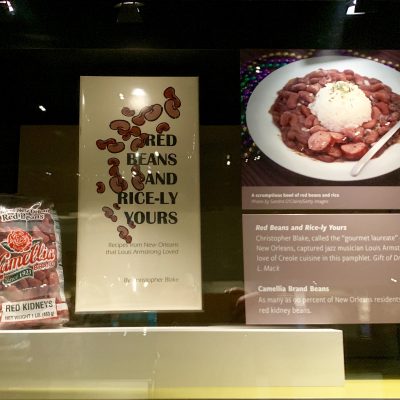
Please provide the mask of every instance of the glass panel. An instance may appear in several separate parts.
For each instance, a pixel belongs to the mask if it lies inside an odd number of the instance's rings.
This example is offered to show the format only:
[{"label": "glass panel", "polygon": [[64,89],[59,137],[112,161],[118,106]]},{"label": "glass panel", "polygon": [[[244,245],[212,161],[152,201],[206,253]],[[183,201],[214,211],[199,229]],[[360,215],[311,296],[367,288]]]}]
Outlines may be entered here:
[{"label": "glass panel", "polygon": [[[399,69],[399,60],[386,57],[397,47],[399,4],[393,1],[357,1],[351,15],[347,15],[349,2],[321,1],[271,1],[133,2],[139,13],[127,9],[128,2],[87,1],[78,6],[68,1],[35,3],[22,1],[0,2],[1,104],[0,134],[2,138],[0,172],[2,177],[0,191],[6,195],[23,194],[33,199],[53,202],[60,221],[62,241],[62,263],[70,321],[59,332],[61,339],[54,330],[21,331],[17,333],[2,331],[0,338],[5,371],[10,378],[0,389],[6,398],[183,398],[222,398],[375,397],[399,397],[399,332],[397,323],[323,324],[270,325],[253,327],[249,333],[245,315],[241,186],[254,183],[254,175],[248,173],[241,176],[243,165],[256,154],[252,142],[247,142],[241,118],[241,83],[239,70],[249,59],[256,64],[269,48],[304,53],[341,49],[343,53],[368,57]],[[162,76],[199,78],[199,124],[202,298],[203,311],[75,313],[76,281],[79,161],[79,93],[81,76],[129,77]],[[283,354],[257,376],[260,352],[266,352],[264,361],[268,361],[268,347],[253,336],[259,331],[266,335],[276,332],[294,334],[308,332],[340,335],[340,340],[325,346],[327,350],[335,349],[339,359],[325,358],[332,361],[327,367],[341,365],[340,344],[344,345],[345,384],[331,371],[328,378],[336,379],[337,386],[302,387],[287,381],[271,388],[264,379],[272,367],[296,376],[285,364],[292,355],[291,364],[303,370],[304,355],[296,359],[284,342],[271,345]],[[146,345],[156,350],[172,331],[189,327],[200,335],[196,340],[205,340],[202,354],[198,342],[186,344],[199,357],[198,376],[210,367],[206,360],[226,351],[229,356],[222,364],[215,363],[211,372],[226,365],[238,374],[238,383],[200,387],[202,382],[186,380],[186,384],[168,382],[158,387],[152,370],[163,362],[159,355],[136,348],[142,338],[151,338]],[[93,360],[117,365],[127,354],[135,360],[146,360],[148,369],[140,367],[127,377],[111,377],[107,368],[90,375],[90,366]],[[64,357],[69,360],[67,378],[52,379],[45,389],[33,380],[36,372],[29,369],[43,354],[47,354],[42,367],[50,373]],[[184,349],[182,338],[163,343],[169,350]],[[239,369],[234,369],[245,359],[247,363],[243,370],[253,381],[239,380]],[[274,165],[261,176],[282,177],[280,166]],[[172,351],[166,361],[185,362],[185,354]],[[119,354],[111,362],[101,347],[117,348]],[[97,341],[102,343],[93,357],[85,355]],[[56,362],[52,362],[52,355],[41,351],[46,344],[55,351]],[[305,178],[300,182],[294,178],[289,185],[308,185],[313,180]],[[27,369],[31,374],[32,380],[18,380]],[[272,166],[257,159],[257,167],[264,170]],[[273,217],[283,210],[272,208],[265,213]],[[385,207],[378,212],[386,214],[396,211],[394,207]],[[141,338],[128,343],[126,354],[124,344],[135,335]],[[233,339],[226,332],[230,329],[240,334]],[[376,207],[371,207],[362,212],[376,214]],[[330,217],[338,211],[333,208],[324,212]],[[216,332],[224,337],[205,339]],[[96,337],[85,345],[89,333]],[[85,372],[85,388],[79,372]],[[305,209],[303,213],[315,213],[315,209]],[[63,391],[69,382],[73,390]],[[349,213],[358,211],[352,206]]]}]

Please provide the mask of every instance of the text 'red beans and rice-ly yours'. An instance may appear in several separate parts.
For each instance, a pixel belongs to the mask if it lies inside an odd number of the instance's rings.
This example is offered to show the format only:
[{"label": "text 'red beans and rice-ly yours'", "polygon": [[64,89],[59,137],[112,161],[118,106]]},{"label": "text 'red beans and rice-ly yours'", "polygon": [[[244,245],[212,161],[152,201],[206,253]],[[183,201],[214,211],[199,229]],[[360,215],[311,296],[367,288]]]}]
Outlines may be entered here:
[{"label": "text 'red beans and rice-ly yours'", "polygon": [[64,292],[64,281],[61,260],[61,247],[59,226],[57,216],[54,210],[50,208],[41,208],[41,203],[35,203],[22,206],[14,207],[0,205],[0,329],[18,329],[62,325],[69,320],[69,314]]},{"label": "text 'red beans and rice-ly yours'", "polygon": [[[278,93],[277,98],[269,111],[272,115],[274,123],[279,127],[283,142],[290,148],[306,155],[325,162],[331,162],[339,160],[359,160],[400,118],[400,95],[393,92],[391,88],[377,79],[362,76],[351,70],[339,71],[335,69],[326,70],[320,69],[310,73],[303,77],[290,80]],[[340,81],[348,82],[357,85],[371,102],[371,119],[354,128],[345,128],[334,132],[323,126],[316,116],[311,112],[309,105],[314,102],[318,91],[329,83],[339,82]],[[377,154],[375,157],[379,156],[386,149],[398,140],[399,133],[395,134]]]}]

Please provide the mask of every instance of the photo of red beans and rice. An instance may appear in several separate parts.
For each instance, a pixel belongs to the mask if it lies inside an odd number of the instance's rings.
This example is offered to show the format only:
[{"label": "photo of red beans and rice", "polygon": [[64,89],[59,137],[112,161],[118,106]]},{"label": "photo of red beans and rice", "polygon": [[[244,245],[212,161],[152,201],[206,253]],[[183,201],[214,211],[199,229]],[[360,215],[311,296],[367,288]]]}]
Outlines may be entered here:
[{"label": "photo of red beans and rice", "polygon": [[[317,69],[307,66],[310,71],[302,75],[294,75],[297,71],[293,67],[289,76],[281,75],[282,86],[275,91],[271,105],[264,105],[265,116],[271,115],[273,125],[279,129],[281,143],[294,154],[317,161],[325,168],[324,164],[348,166],[349,162],[358,160],[387,132],[400,120],[400,94],[385,82],[385,72],[390,71],[391,75],[395,74],[400,84],[400,74],[393,69],[369,60],[359,60],[358,64],[368,62],[368,75],[358,70],[349,63],[341,62],[335,67],[329,63],[316,65]],[[400,130],[375,154],[374,159],[380,158],[390,147],[399,142]],[[376,173],[370,172],[370,176],[376,176],[394,169],[392,165],[385,169],[380,167]],[[384,67],[383,74],[381,68],[378,74],[382,78],[372,75],[374,64]],[[400,149],[396,158],[400,158]],[[314,165],[314,169],[321,166]],[[264,131],[265,136],[269,133]]]}]

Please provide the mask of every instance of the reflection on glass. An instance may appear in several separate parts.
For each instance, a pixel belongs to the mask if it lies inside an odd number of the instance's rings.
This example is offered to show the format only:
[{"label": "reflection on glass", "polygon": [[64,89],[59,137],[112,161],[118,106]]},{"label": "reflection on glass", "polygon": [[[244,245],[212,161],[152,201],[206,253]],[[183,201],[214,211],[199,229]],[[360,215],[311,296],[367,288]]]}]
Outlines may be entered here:
[{"label": "reflection on glass", "polygon": [[131,91],[131,95],[130,104],[131,108],[136,109],[134,110],[139,110],[149,104],[150,102],[148,94],[141,88],[135,88]]}]

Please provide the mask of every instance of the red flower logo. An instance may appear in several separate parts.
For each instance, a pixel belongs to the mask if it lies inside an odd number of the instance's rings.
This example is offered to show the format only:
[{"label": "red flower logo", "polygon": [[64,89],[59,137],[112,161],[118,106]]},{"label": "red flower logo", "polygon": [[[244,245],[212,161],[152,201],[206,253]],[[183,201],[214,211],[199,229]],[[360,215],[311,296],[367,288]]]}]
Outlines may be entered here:
[{"label": "red flower logo", "polygon": [[8,234],[7,241],[10,248],[16,252],[20,253],[23,252],[29,251],[32,245],[32,236],[27,232],[21,229],[15,229]]}]

